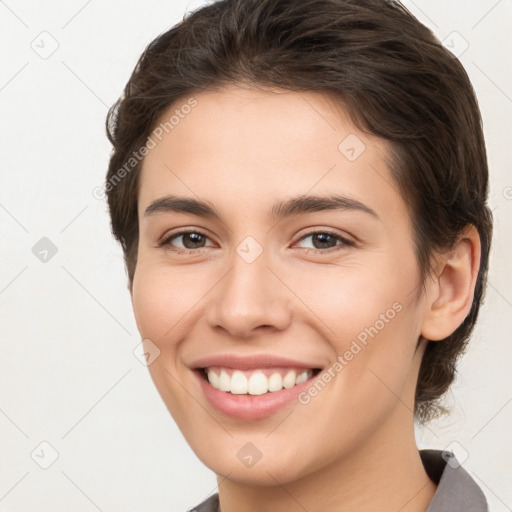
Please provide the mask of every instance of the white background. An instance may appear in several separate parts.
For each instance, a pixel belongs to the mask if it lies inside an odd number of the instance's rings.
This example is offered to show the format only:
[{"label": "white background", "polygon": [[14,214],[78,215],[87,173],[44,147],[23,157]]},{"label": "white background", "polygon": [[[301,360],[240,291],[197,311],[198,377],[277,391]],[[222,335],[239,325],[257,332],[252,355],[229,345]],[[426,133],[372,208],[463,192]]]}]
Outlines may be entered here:
[{"label": "white background", "polygon": [[[110,149],[103,127],[107,110],[120,94],[141,52],[154,37],[165,31],[202,2],[94,0],[30,2],[0,1],[0,40],[3,58],[0,73],[1,164],[0,211],[0,315],[1,326],[0,389],[0,512],[40,511],[185,511],[216,490],[214,475],[200,463],[183,439],[154,388],[146,368],[132,354],[140,340],[133,320],[120,248],[112,241],[105,203],[92,197],[93,188],[103,185]],[[492,181],[490,201],[496,224],[489,288],[476,332],[448,401],[455,404],[452,415],[417,433],[421,445],[453,449],[486,494],[494,512],[512,509],[512,447],[510,441],[512,409],[510,318],[512,314],[510,221],[512,210],[512,184],[510,148],[512,105],[511,49],[512,45],[512,4],[511,0],[453,1],[414,0],[404,4],[442,39],[452,37],[456,52],[469,45],[460,58],[475,87],[483,115]],[[58,252],[44,264],[31,250],[42,237],[50,238]],[[31,46],[49,49],[58,43],[55,53],[43,60]],[[50,462],[54,449],[59,458],[46,470],[37,465]]]}]

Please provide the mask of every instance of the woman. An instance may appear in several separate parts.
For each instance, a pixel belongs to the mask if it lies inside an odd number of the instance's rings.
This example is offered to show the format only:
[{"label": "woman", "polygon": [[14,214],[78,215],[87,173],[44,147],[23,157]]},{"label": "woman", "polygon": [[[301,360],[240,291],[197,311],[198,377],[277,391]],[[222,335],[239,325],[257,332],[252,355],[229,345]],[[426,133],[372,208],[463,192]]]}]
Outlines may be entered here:
[{"label": "woman", "polygon": [[443,411],[438,402],[454,378],[455,366],[475,324],[486,281],[492,222],[487,202],[488,172],[480,115],[471,85],[462,65],[402,5],[382,0],[223,0],[196,11],[148,45],[106,123],[113,148],[106,185],[113,231],[124,251],[135,318],[147,351],[150,374],[168,409],[195,453],[218,477],[219,492],[194,509],[203,511],[280,510],[483,511],[488,508],[481,490],[450,452],[416,449],[413,420],[425,422]]}]

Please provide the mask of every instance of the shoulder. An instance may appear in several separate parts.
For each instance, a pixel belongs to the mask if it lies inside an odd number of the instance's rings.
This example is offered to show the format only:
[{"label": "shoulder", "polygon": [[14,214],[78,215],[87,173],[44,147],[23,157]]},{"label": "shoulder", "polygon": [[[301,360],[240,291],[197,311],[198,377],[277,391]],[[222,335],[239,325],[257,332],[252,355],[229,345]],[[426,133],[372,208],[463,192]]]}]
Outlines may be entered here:
[{"label": "shoulder", "polygon": [[219,499],[218,492],[194,507],[188,510],[187,512],[219,512]]},{"label": "shoulder", "polygon": [[438,486],[435,494],[426,512],[439,512],[443,511],[458,512],[488,512],[488,505],[484,494],[475,481],[457,460],[452,452],[437,450],[420,450],[420,455],[426,471],[431,480]]}]

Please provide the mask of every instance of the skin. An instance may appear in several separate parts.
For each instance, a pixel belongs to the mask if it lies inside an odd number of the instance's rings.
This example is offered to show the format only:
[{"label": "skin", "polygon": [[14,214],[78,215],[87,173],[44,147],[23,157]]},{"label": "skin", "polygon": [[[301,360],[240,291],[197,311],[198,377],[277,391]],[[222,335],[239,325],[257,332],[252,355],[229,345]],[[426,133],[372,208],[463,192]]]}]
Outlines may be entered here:
[{"label": "skin", "polygon": [[[436,489],[424,471],[415,442],[413,421],[414,391],[425,342],[418,343],[420,336],[439,341],[455,330],[470,310],[481,248],[476,230],[469,226],[451,251],[437,257],[435,274],[426,281],[423,294],[413,245],[411,217],[404,199],[399,195],[388,166],[389,148],[385,141],[359,131],[328,96],[322,94],[241,88],[233,85],[217,91],[193,94],[199,104],[147,154],[143,164],[138,199],[140,239],[132,295],[134,313],[141,336],[154,342],[161,354],[149,367],[151,377],[176,423],[199,458],[217,474],[222,512],[247,511],[425,511]],[[306,406],[295,401],[278,413],[252,422],[225,416],[209,404],[189,366],[196,359],[217,354],[275,354],[311,362],[327,369],[364,329],[371,326],[397,302],[403,308]],[[291,216],[278,222],[268,217],[273,204],[297,195],[321,195],[334,193],[357,199],[376,212],[378,218],[361,211],[328,210]],[[160,212],[145,216],[145,209],[155,200],[169,194],[209,201],[221,215],[221,221],[187,213]],[[189,237],[179,237],[160,248],[157,241],[181,228],[199,229],[207,235],[201,244],[192,245]],[[255,239],[263,251],[253,263],[247,263],[235,250],[248,235]],[[351,133],[365,144],[365,150],[352,162],[337,147]],[[237,458],[238,451],[249,441],[257,447],[263,457],[249,469]],[[326,247],[309,235],[328,231],[354,242],[349,246],[335,238]],[[172,105],[170,112],[186,102],[187,98]]]}]

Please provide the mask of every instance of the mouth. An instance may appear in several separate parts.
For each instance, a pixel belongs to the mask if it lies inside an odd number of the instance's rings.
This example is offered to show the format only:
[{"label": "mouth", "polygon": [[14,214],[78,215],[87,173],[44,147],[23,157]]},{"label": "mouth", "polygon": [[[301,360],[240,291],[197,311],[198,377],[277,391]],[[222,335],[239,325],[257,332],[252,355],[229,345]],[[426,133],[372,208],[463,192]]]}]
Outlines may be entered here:
[{"label": "mouth", "polygon": [[259,396],[279,392],[284,389],[291,389],[311,379],[320,373],[321,369],[317,368],[312,368],[308,369],[302,368],[279,367],[273,368],[264,368],[247,370],[235,369],[226,367],[212,366],[199,369],[201,377],[209,383],[211,387],[222,392],[234,395],[242,395]]},{"label": "mouth", "polygon": [[259,368],[252,364],[245,367],[242,363],[237,367],[221,366],[217,360],[214,365],[196,367],[193,372],[196,376],[202,392],[209,403],[217,413],[239,420],[257,420],[267,418],[288,407],[299,404],[297,398],[300,393],[312,385],[313,381],[322,370],[318,368],[310,368],[295,366],[270,366],[264,365]]},{"label": "mouth", "polygon": [[266,418],[293,405],[299,405],[298,395],[312,385],[324,366],[321,360],[294,359],[276,354],[264,353],[243,354],[225,353],[205,356],[188,364],[194,375],[201,392],[215,413],[243,420],[254,420]]}]

